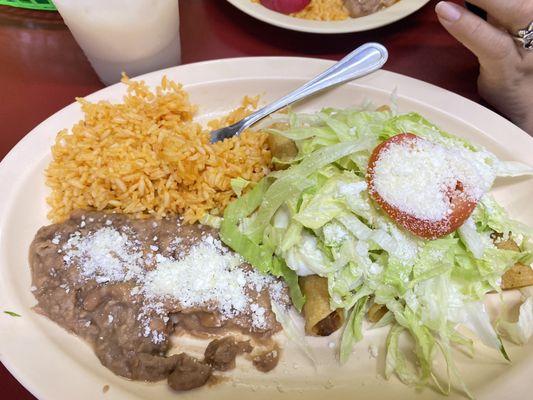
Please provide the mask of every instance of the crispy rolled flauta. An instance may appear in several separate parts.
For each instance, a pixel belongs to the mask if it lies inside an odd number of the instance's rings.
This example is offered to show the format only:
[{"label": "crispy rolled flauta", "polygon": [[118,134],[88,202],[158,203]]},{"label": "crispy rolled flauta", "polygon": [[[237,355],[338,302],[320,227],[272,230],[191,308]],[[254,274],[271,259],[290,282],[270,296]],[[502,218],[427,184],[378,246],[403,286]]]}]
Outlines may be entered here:
[{"label": "crispy rolled flauta", "polygon": [[377,323],[387,312],[388,310],[386,306],[382,304],[373,303],[371,307],[368,309],[367,313],[367,317],[369,321],[373,323]]},{"label": "crispy rolled flauta", "polygon": [[274,170],[282,170],[288,168],[289,164],[285,163],[296,157],[298,153],[298,149],[294,141],[279,135],[269,134],[268,139],[268,144],[273,158],[280,161],[278,162],[274,162]]},{"label": "crispy rolled flauta", "polygon": [[305,320],[305,330],[307,335],[322,336],[328,336],[340,328],[344,322],[344,314],[341,309],[331,311],[330,304],[330,299],[328,289],[327,279],[316,275],[300,277],[299,282],[302,291],[306,298],[306,302],[303,307],[303,312]]},{"label": "crispy rolled flauta", "polygon": [[391,111],[391,108],[387,105],[382,105],[376,109],[376,111],[381,112],[387,111]]},{"label": "crispy rolled flauta", "polygon": [[[518,288],[533,285],[533,270],[531,267],[518,262],[508,270],[505,273],[502,277],[501,287],[505,290]],[[511,238],[503,241],[495,243],[496,247],[503,250],[519,251],[520,249],[516,243]]]}]

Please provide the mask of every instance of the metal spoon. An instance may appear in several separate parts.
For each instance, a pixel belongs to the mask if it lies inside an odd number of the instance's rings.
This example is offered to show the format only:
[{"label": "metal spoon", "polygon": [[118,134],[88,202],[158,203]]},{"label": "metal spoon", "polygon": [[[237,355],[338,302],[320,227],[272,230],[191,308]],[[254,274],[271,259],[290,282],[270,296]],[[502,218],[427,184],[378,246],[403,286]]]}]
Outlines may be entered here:
[{"label": "metal spoon", "polygon": [[212,143],[229,138],[239,134],[244,130],[260,120],[277,111],[289,105],[306,97],[328,88],[341,84],[366,75],[377,70],[383,66],[388,57],[388,53],[385,47],[377,43],[366,43],[353,51],[341,60],[325,71],[304,85],[276,101],[254,112],[235,124],[211,132],[211,141]]}]

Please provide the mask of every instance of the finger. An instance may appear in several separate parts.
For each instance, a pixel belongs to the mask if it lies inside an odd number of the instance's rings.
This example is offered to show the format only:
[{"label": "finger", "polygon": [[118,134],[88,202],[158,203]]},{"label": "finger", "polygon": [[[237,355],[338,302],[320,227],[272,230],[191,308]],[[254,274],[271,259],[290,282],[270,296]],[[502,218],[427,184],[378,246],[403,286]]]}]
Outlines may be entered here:
[{"label": "finger", "polygon": [[514,34],[519,30],[527,26],[533,19],[533,1],[529,0],[469,0],[469,2],[481,8],[491,15],[503,24],[510,32]]},{"label": "finger", "polygon": [[508,34],[498,29],[467,10],[451,2],[442,1],[437,4],[435,9],[439,20],[447,31],[477,56],[479,60],[487,64],[492,64],[500,62],[517,50],[513,40]]}]

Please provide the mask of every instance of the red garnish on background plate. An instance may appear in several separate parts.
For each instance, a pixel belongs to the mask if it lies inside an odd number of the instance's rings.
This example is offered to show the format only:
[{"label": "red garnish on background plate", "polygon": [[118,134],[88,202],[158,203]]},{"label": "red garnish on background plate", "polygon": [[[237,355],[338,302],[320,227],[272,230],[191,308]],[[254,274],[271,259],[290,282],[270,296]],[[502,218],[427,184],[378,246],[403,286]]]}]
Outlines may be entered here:
[{"label": "red garnish on background plate", "polygon": [[279,12],[285,14],[289,14],[298,12],[304,9],[310,2],[310,0],[261,0],[260,3],[264,6],[274,11]]}]

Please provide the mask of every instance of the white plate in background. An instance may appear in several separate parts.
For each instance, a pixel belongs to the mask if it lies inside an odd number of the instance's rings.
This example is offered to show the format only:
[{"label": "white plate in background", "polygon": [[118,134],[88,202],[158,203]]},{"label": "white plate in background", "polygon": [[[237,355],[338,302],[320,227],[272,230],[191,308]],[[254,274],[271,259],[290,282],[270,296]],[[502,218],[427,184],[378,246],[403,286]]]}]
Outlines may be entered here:
[{"label": "white plate in background", "polygon": [[288,15],[273,11],[261,5],[250,0],[226,0],[230,3],[245,13],[261,21],[280,27],[291,30],[313,33],[332,34],[365,31],[384,26],[399,20],[413,13],[430,1],[428,0],[400,0],[391,6],[372,14],[357,18],[350,18],[340,21],[317,21],[293,17]]}]

